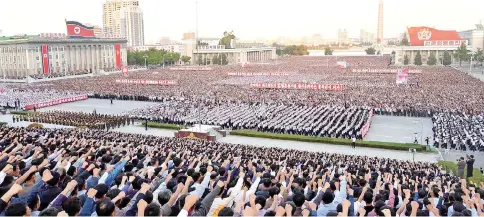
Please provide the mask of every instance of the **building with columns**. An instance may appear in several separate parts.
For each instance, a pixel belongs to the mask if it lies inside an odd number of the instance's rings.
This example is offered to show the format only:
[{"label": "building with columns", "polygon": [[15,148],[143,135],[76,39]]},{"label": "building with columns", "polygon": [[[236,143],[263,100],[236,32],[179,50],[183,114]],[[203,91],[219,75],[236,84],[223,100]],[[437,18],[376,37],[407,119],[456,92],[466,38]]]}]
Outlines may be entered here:
[{"label": "building with columns", "polygon": [[[244,48],[226,49],[224,45],[210,45],[206,46],[197,46],[196,50],[193,51],[192,62],[194,64],[199,64],[200,59],[211,59],[215,56],[223,54],[227,55],[228,64],[238,64],[258,62],[262,62],[272,60],[277,58],[276,49],[275,47],[264,47]],[[187,49],[187,54],[190,54],[188,50]]]},{"label": "building with columns", "polygon": [[127,65],[127,39],[94,39],[54,38],[26,37],[24,38],[8,38],[0,40],[0,76],[8,78],[24,78],[29,75],[54,73],[59,74],[77,71],[82,71],[94,73]]},{"label": "building with columns", "polygon": [[456,50],[463,44],[467,45],[468,41],[462,39],[458,32],[453,30],[439,30],[428,27],[422,26],[420,27],[407,27],[407,33],[410,45],[411,46],[396,47],[395,52],[396,52],[395,59],[395,65],[403,65],[404,63],[405,56],[407,56],[409,61],[409,65],[414,64],[414,59],[418,52],[420,52],[423,65],[427,64],[427,61],[432,54],[436,56],[437,64],[442,64],[443,56],[445,51],[452,53]]}]

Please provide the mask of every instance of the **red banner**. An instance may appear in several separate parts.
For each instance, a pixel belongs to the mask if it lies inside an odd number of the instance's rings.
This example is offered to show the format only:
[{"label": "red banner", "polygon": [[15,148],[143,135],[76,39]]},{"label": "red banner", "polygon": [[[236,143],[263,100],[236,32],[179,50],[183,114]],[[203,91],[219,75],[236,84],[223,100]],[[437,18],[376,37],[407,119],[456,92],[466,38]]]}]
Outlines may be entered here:
[{"label": "red banner", "polygon": [[49,74],[50,68],[49,61],[49,57],[48,46],[46,45],[42,45],[41,48],[42,61],[43,71],[44,74]]},{"label": "red banner", "polygon": [[279,83],[253,83],[255,84],[250,84],[250,87],[258,88],[273,89],[288,89],[309,90],[337,90],[339,91],[344,90],[344,84],[303,84],[295,83],[297,84]]},{"label": "red banner", "polygon": [[214,69],[210,67],[209,67],[171,67],[170,70],[177,71],[210,71]]},{"label": "red banner", "polygon": [[120,68],[121,66],[121,59],[120,48],[120,44],[116,44],[114,45],[115,47],[115,63],[117,68]]},{"label": "red banner", "polygon": [[95,28],[86,26],[76,21],[66,21],[67,32],[67,36],[72,37],[84,38],[85,37],[91,38],[95,37],[94,30],[94,29]]},{"label": "red banner", "polygon": [[134,84],[151,85],[177,85],[177,81],[175,80],[155,80],[137,79],[116,79],[115,81],[116,83],[129,84]]},{"label": "red banner", "polygon": [[260,73],[252,73],[234,72],[230,72],[226,74],[230,76],[241,76],[245,77],[256,76],[289,76],[290,74],[291,73],[280,72],[276,72],[270,73],[272,72],[266,73],[268,72]]},{"label": "red banner", "polygon": [[458,32],[454,30],[446,31],[448,30],[438,30],[433,28],[422,26],[420,27],[408,27],[407,32],[408,30],[408,35],[411,46],[423,46],[425,45],[425,41],[458,41],[462,40]]},{"label": "red banner", "polygon": [[[395,68],[393,69],[388,68],[382,69],[363,68],[360,68],[356,69],[352,69],[351,72],[356,73],[372,73],[389,74],[393,74],[398,73],[400,69]],[[408,69],[408,73],[411,74],[418,74],[422,73],[422,70],[418,69]]]},{"label": "red banner", "polygon": [[78,101],[88,99],[88,96],[86,95],[82,95],[78,96],[70,97],[59,99],[54,100],[40,103],[32,104],[25,105],[25,110],[33,110],[34,106],[35,106],[36,109],[41,108],[52,106],[60,104]]}]

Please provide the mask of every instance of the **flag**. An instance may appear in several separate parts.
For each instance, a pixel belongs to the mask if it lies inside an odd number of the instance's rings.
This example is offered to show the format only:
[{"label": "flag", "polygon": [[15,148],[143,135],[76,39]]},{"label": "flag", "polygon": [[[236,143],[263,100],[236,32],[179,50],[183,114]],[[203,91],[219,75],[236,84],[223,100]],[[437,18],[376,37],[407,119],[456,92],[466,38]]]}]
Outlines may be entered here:
[{"label": "flag", "polygon": [[41,48],[42,59],[43,73],[45,74],[49,74],[50,69],[49,68],[49,59],[48,46],[46,45],[42,45]]},{"label": "flag", "polygon": [[117,68],[120,68],[121,66],[121,59],[120,48],[120,44],[115,44],[115,63]]},{"label": "flag", "polygon": [[347,67],[347,65],[346,61],[338,61],[337,64],[338,68],[342,69]]},{"label": "flag", "polygon": [[67,32],[67,36],[72,37],[83,38],[88,37],[86,38],[91,38],[95,37],[94,30],[94,28],[93,27],[89,27],[76,21],[66,21]]}]

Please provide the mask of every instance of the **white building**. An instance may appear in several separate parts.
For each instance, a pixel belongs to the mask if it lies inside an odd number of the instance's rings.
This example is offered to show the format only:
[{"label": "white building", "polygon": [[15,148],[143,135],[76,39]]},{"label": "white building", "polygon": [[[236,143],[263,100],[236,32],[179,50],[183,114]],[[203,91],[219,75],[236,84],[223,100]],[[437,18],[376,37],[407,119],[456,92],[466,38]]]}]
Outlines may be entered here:
[{"label": "white building", "polygon": [[119,11],[119,15],[121,28],[120,36],[128,40],[128,46],[137,46],[144,45],[144,28],[143,13],[140,7],[136,6],[130,6],[126,7],[122,7]]},{"label": "white building", "polygon": [[135,46],[144,45],[144,28],[143,13],[141,9],[137,0],[107,0],[103,5],[103,25],[104,34],[111,35],[118,35],[128,40],[128,46]]},{"label": "white building", "polygon": [[139,2],[136,0],[106,0],[106,1],[103,5],[103,32],[106,34],[115,35],[119,35],[121,31],[121,28],[119,18],[119,13],[116,12],[122,9],[121,8],[125,7],[134,6],[139,6]]},{"label": "white building", "polygon": [[126,40],[122,39],[74,39],[64,38],[54,39],[35,37],[23,37],[25,38],[6,39],[0,40],[0,76],[12,78],[23,78],[28,75],[57,73],[64,73],[76,71],[82,71],[95,73],[104,70],[118,68],[127,64]]},{"label": "white building", "polygon": [[463,40],[467,40],[468,44],[467,48],[470,50],[475,51],[479,48],[484,49],[484,28],[482,24],[477,24],[475,29],[459,32],[459,34]]}]

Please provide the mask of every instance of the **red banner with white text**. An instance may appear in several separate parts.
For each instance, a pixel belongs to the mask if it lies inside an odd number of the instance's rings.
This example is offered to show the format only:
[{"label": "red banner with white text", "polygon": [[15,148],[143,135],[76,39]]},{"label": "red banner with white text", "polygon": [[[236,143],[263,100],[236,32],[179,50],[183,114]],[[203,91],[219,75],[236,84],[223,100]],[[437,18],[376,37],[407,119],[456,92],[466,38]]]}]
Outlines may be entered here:
[{"label": "red banner with white text", "polygon": [[35,106],[36,109],[41,108],[48,107],[60,104],[78,101],[88,99],[88,96],[86,95],[79,95],[81,96],[76,96],[59,99],[49,101],[40,103],[32,104],[25,105],[25,110],[33,110]]},{"label": "red banner with white text", "polygon": [[121,66],[121,59],[120,48],[120,44],[116,44],[114,45],[115,47],[115,63],[117,68],[120,68]]},{"label": "red banner with white text", "polygon": [[244,77],[259,76],[289,76],[290,74],[291,73],[281,72],[270,72],[256,73],[246,72],[248,73],[240,72],[228,72],[227,75],[232,76],[240,76]]},{"label": "red banner with white text", "polygon": [[303,84],[295,83],[297,84],[281,83],[252,83],[254,84],[250,84],[250,87],[256,88],[273,89],[288,89],[309,90],[332,90],[339,91],[344,90],[344,84]]},{"label": "red banner with white text", "polygon": [[214,69],[210,67],[171,67],[170,70],[175,71],[211,71]]},{"label": "red banner with white text", "polygon": [[115,81],[116,83],[129,84],[134,84],[151,85],[177,85],[177,81],[175,80],[156,80],[138,79],[116,79]]}]

